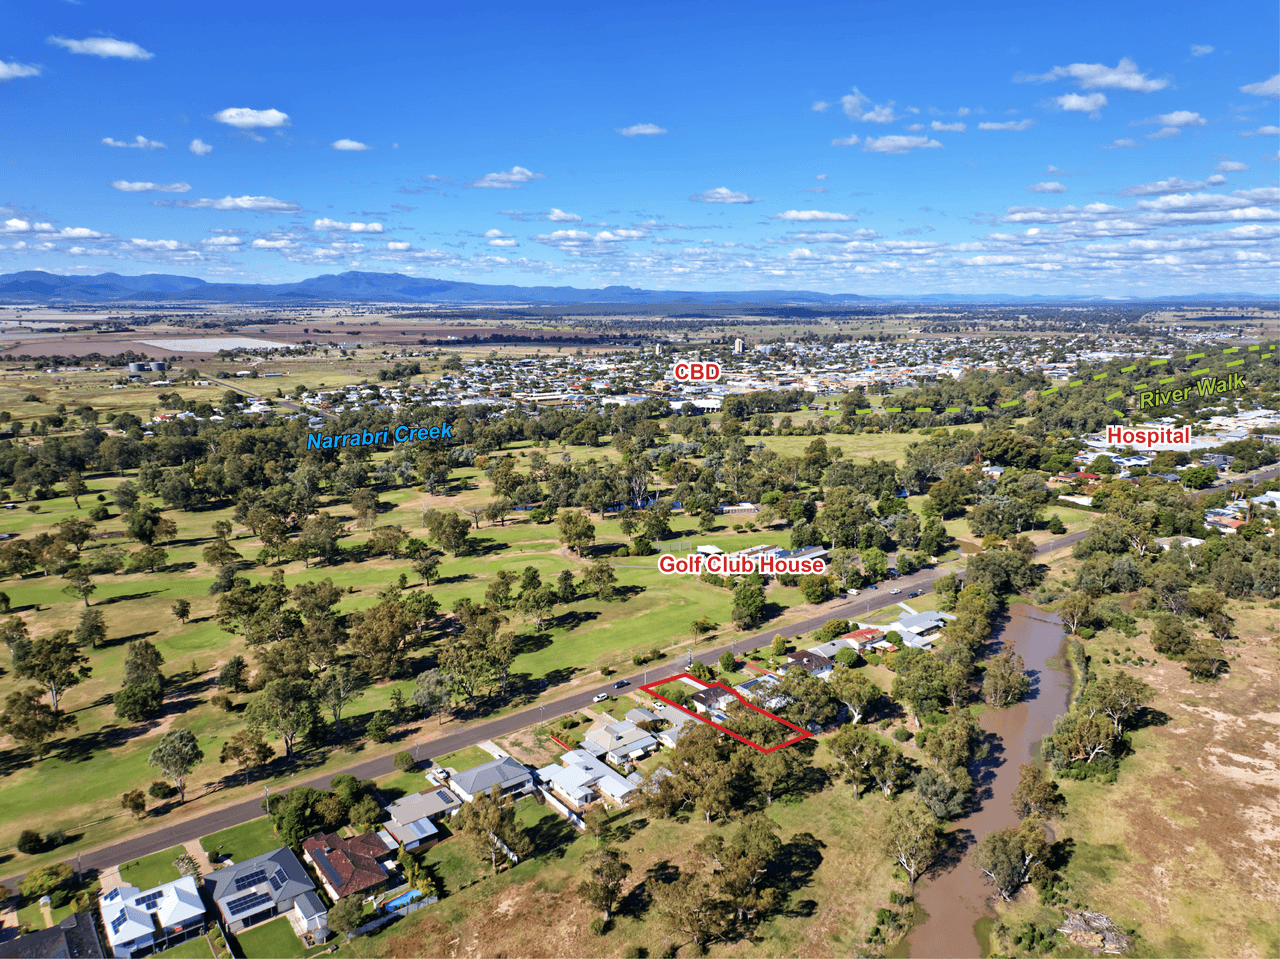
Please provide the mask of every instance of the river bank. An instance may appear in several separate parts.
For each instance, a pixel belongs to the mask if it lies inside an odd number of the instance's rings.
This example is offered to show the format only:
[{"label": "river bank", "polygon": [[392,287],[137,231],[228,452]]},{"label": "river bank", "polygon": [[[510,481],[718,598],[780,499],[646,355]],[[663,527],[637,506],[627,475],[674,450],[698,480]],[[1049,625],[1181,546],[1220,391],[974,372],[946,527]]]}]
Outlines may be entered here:
[{"label": "river bank", "polygon": [[929,917],[911,931],[906,941],[910,956],[920,959],[979,959],[983,953],[974,925],[987,914],[988,885],[971,860],[972,849],[985,834],[1019,824],[1009,802],[1019,779],[1019,766],[1033,760],[1033,749],[1053,728],[1055,719],[1067,711],[1071,692],[1071,677],[1059,669],[1067,636],[1056,616],[1018,602],[993,635],[1000,648],[1011,646],[1022,657],[1033,687],[1025,700],[1009,709],[985,711],[979,719],[992,752],[973,769],[980,802],[973,812],[954,823],[950,832],[963,853],[957,863],[919,886],[916,900]]}]

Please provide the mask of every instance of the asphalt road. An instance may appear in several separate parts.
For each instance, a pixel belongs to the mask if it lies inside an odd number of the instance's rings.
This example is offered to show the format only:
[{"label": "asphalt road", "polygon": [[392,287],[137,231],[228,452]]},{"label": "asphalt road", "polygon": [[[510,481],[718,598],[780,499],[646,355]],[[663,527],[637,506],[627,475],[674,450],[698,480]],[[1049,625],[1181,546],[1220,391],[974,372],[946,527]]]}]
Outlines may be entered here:
[{"label": "asphalt road", "polygon": [[[776,634],[790,638],[816,630],[832,618],[863,619],[870,613],[905,600],[910,591],[930,588],[934,581],[960,568],[958,559],[939,566],[883,583],[877,590],[865,590],[857,597],[827,608],[819,615],[788,626],[765,630],[752,636],[697,653],[693,658],[713,666],[724,651],[743,652],[768,644]],[[219,808],[199,816],[82,853],[78,862],[81,870],[101,870],[190,841],[262,816],[262,798],[255,798]],[[429,743],[429,753],[421,757],[439,756],[532,726],[541,721],[552,720],[592,705],[592,698],[601,691],[613,693],[612,680],[582,692],[487,721],[464,723],[455,731]],[[688,669],[689,657],[673,657],[658,666],[624,677],[634,686],[680,674]],[[394,772],[392,752],[341,770],[363,780]],[[1044,543],[1035,550],[1039,556],[1070,545],[1084,538],[1085,530]],[[338,770],[298,781],[289,785],[325,788]],[[22,876],[10,876],[0,882],[15,889]],[[892,587],[902,590],[900,594],[891,594]],[[407,747],[402,741],[396,751]],[[74,867],[77,860],[66,860]]]}]

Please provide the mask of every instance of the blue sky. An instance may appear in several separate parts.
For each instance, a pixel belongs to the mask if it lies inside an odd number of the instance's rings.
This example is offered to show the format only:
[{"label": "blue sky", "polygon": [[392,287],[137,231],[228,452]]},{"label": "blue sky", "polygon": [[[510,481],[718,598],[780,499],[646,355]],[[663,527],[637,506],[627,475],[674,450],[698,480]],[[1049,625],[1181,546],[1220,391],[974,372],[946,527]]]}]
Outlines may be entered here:
[{"label": "blue sky", "polygon": [[1280,255],[1278,8],[1274,2],[1249,2],[1220,17],[1189,3],[1084,3],[1061,9],[1015,3],[958,4],[598,3],[452,5],[332,3],[109,4],[96,0],[0,2],[0,103],[9,145],[0,155],[0,273],[34,268],[69,274],[169,272],[227,281],[280,282],[353,269],[520,285],[628,285],[662,289],[797,289],[874,294],[957,292],[1130,295],[1276,290]]}]

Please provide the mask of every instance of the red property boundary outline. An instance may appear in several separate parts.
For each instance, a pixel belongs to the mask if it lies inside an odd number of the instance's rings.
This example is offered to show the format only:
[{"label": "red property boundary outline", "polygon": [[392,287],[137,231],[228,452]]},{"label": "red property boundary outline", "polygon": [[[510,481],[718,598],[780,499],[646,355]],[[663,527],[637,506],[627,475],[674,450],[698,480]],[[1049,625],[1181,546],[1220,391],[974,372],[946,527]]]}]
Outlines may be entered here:
[{"label": "red property boundary outline", "polygon": [[[812,737],[814,734],[783,719],[749,702],[742,694],[718,681],[703,681],[687,672],[638,687],[643,691],[684,712],[688,715],[715,728],[763,753],[769,753]],[[686,676],[705,688],[718,687],[736,697],[746,706],[794,730],[801,734],[772,747],[766,748],[699,714],[686,708],[655,691],[655,687],[682,680]]]}]

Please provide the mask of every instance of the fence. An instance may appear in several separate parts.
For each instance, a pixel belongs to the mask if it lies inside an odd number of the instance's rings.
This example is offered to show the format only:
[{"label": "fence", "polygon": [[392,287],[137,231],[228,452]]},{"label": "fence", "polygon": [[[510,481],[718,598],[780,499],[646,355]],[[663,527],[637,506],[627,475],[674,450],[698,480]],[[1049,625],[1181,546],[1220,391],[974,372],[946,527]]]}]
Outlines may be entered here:
[{"label": "fence", "polygon": [[580,831],[585,832],[586,826],[584,821],[553,796],[550,792],[540,787],[538,791],[547,803],[572,825]]},{"label": "fence", "polygon": [[440,898],[432,896],[420,898],[389,911],[347,933],[348,940],[367,934],[376,930],[398,918],[406,916],[428,905],[438,902]]},{"label": "fence", "polygon": [[667,543],[660,543],[658,546],[658,552],[690,552],[693,548],[693,542],[688,540],[682,540],[677,542]]}]

